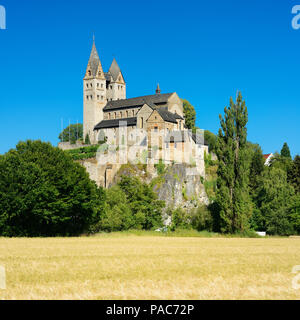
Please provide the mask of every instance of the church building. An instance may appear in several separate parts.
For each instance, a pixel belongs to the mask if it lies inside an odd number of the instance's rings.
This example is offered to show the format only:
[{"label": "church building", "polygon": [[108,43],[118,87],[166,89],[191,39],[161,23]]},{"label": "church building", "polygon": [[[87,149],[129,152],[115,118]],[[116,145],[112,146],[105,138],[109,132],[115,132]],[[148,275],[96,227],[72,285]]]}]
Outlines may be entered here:
[{"label": "church building", "polygon": [[[204,153],[208,151],[201,136],[193,134],[186,128],[183,109],[183,102],[176,92],[162,93],[158,84],[154,94],[131,98],[126,98],[126,85],[125,78],[116,60],[114,58],[108,71],[104,72],[94,41],[83,82],[84,100],[84,110],[83,139],[88,135],[92,145],[105,140],[108,150],[97,156],[97,161],[93,165],[90,160],[83,163],[91,175],[98,184],[107,187],[111,185],[115,175],[120,168],[122,163],[146,163],[150,172],[154,167],[155,163],[162,161],[166,164],[182,163],[197,168],[200,175],[204,176]],[[140,135],[141,131],[144,136]]]},{"label": "church building", "polygon": [[164,130],[168,131],[181,130],[185,130],[185,122],[183,112],[183,105],[182,101],[175,92],[172,93],[162,94],[158,84],[155,94],[133,98],[126,99],[126,84],[125,79],[116,60],[114,58],[108,72],[104,72],[94,41],[84,80],[84,138],[89,135],[91,143],[97,143],[99,138],[99,133],[102,129],[105,133],[112,129],[116,134],[122,120],[127,123],[128,132],[132,129],[143,129],[146,131],[152,131]]}]

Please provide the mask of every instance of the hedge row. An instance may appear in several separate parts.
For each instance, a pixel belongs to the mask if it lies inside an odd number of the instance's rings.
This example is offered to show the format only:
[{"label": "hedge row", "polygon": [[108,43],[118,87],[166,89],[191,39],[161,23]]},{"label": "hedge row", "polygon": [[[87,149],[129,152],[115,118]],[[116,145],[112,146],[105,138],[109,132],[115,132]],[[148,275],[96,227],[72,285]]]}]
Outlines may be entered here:
[{"label": "hedge row", "polygon": [[99,147],[99,145],[97,145],[95,146],[81,147],[81,148],[69,150],[65,151],[72,157],[73,160],[80,160],[92,158],[96,157],[96,154]]}]

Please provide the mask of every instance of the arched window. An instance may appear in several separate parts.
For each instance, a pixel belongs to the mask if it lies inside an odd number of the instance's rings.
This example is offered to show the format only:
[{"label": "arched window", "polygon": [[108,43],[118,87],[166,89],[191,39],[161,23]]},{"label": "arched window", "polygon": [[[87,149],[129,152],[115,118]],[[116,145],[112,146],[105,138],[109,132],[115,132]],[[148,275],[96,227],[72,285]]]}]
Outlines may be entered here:
[{"label": "arched window", "polygon": [[88,74],[90,77],[91,75],[91,71],[89,69]]},{"label": "arched window", "polygon": [[114,116],[114,118],[117,119],[117,113],[115,111]]},{"label": "arched window", "polygon": [[128,111],[126,111],[126,116],[128,119]]},{"label": "arched window", "polygon": [[141,117],[141,118],[140,122],[141,120],[140,127],[142,129],[143,129],[143,125],[144,125],[143,121],[143,117]]},{"label": "arched window", "polygon": [[120,118],[124,117],[123,116],[122,110],[120,113]]},{"label": "arched window", "polygon": [[134,118],[134,110],[132,110],[132,115]]}]

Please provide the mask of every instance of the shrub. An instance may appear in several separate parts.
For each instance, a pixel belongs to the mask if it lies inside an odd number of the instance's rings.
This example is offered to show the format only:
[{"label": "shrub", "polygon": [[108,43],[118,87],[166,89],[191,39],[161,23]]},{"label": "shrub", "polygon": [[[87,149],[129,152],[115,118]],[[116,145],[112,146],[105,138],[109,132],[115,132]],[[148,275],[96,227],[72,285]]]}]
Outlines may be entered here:
[{"label": "shrub", "polygon": [[213,231],[214,227],[213,229],[214,224],[213,217],[211,213],[205,205],[202,205],[195,209],[191,212],[191,224],[196,230],[201,231],[205,230],[208,231]]},{"label": "shrub", "polygon": [[162,159],[160,159],[158,164],[155,164],[155,167],[157,171],[158,175],[161,175],[165,173],[165,165]]},{"label": "shrub", "polygon": [[85,144],[87,145],[91,144],[89,135],[87,134],[86,133],[85,140]]},{"label": "shrub", "polygon": [[68,150],[64,151],[67,153],[71,156],[73,160],[81,160],[88,159],[96,157],[96,156],[98,149],[99,148],[103,147],[98,145],[94,146],[82,147],[81,148]]},{"label": "shrub", "polygon": [[164,201],[158,200],[158,196],[153,190],[150,185],[142,182],[139,178],[135,177],[121,176],[121,180],[118,184],[121,189],[125,194],[129,206],[135,219],[135,227],[144,229],[149,230],[158,227],[162,225],[162,210],[165,205]]},{"label": "shrub", "polygon": [[120,231],[132,229],[141,229],[150,230],[162,226],[162,209],[164,206],[164,202],[158,200],[156,194],[149,185],[142,183],[137,177],[128,177],[123,175],[117,185],[105,191],[105,206],[103,210],[100,206],[100,213],[98,216],[98,221],[94,222],[90,229],[91,233],[102,231],[106,231],[110,232],[115,231]]},{"label": "shrub", "polygon": [[106,202],[106,206],[101,217],[98,231],[102,230],[111,232],[116,231],[127,230],[131,228],[135,225],[131,210],[128,205],[125,193],[117,186],[115,186],[106,191],[106,196],[105,200]]},{"label": "shrub", "polygon": [[176,209],[172,211],[172,219],[171,228],[170,226],[171,231],[175,231],[177,229],[189,229],[192,227],[191,224],[191,218],[189,213],[181,208],[176,208]]}]

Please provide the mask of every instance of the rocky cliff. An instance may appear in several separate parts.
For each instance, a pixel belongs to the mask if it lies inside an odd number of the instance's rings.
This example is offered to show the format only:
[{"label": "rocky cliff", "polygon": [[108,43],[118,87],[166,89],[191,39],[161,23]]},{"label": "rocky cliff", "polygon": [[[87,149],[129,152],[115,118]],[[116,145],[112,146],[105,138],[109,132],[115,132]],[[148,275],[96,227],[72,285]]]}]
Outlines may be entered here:
[{"label": "rocky cliff", "polygon": [[166,207],[176,208],[180,207],[186,209],[191,209],[195,207],[200,203],[208,205],[209,200],[206,194],[203,182],[204,182],[204,177],[195,173],[192,167],[185,164],[175,164],[162,168],[164,169],[157,170],[157,168],[144,165],[125,165],[121,167],[114,179],[115,184],[122,175],[137,176],[146,182],[151,184],[153,186],[153,190],[158,194],[158,199],[166,201]]}]

